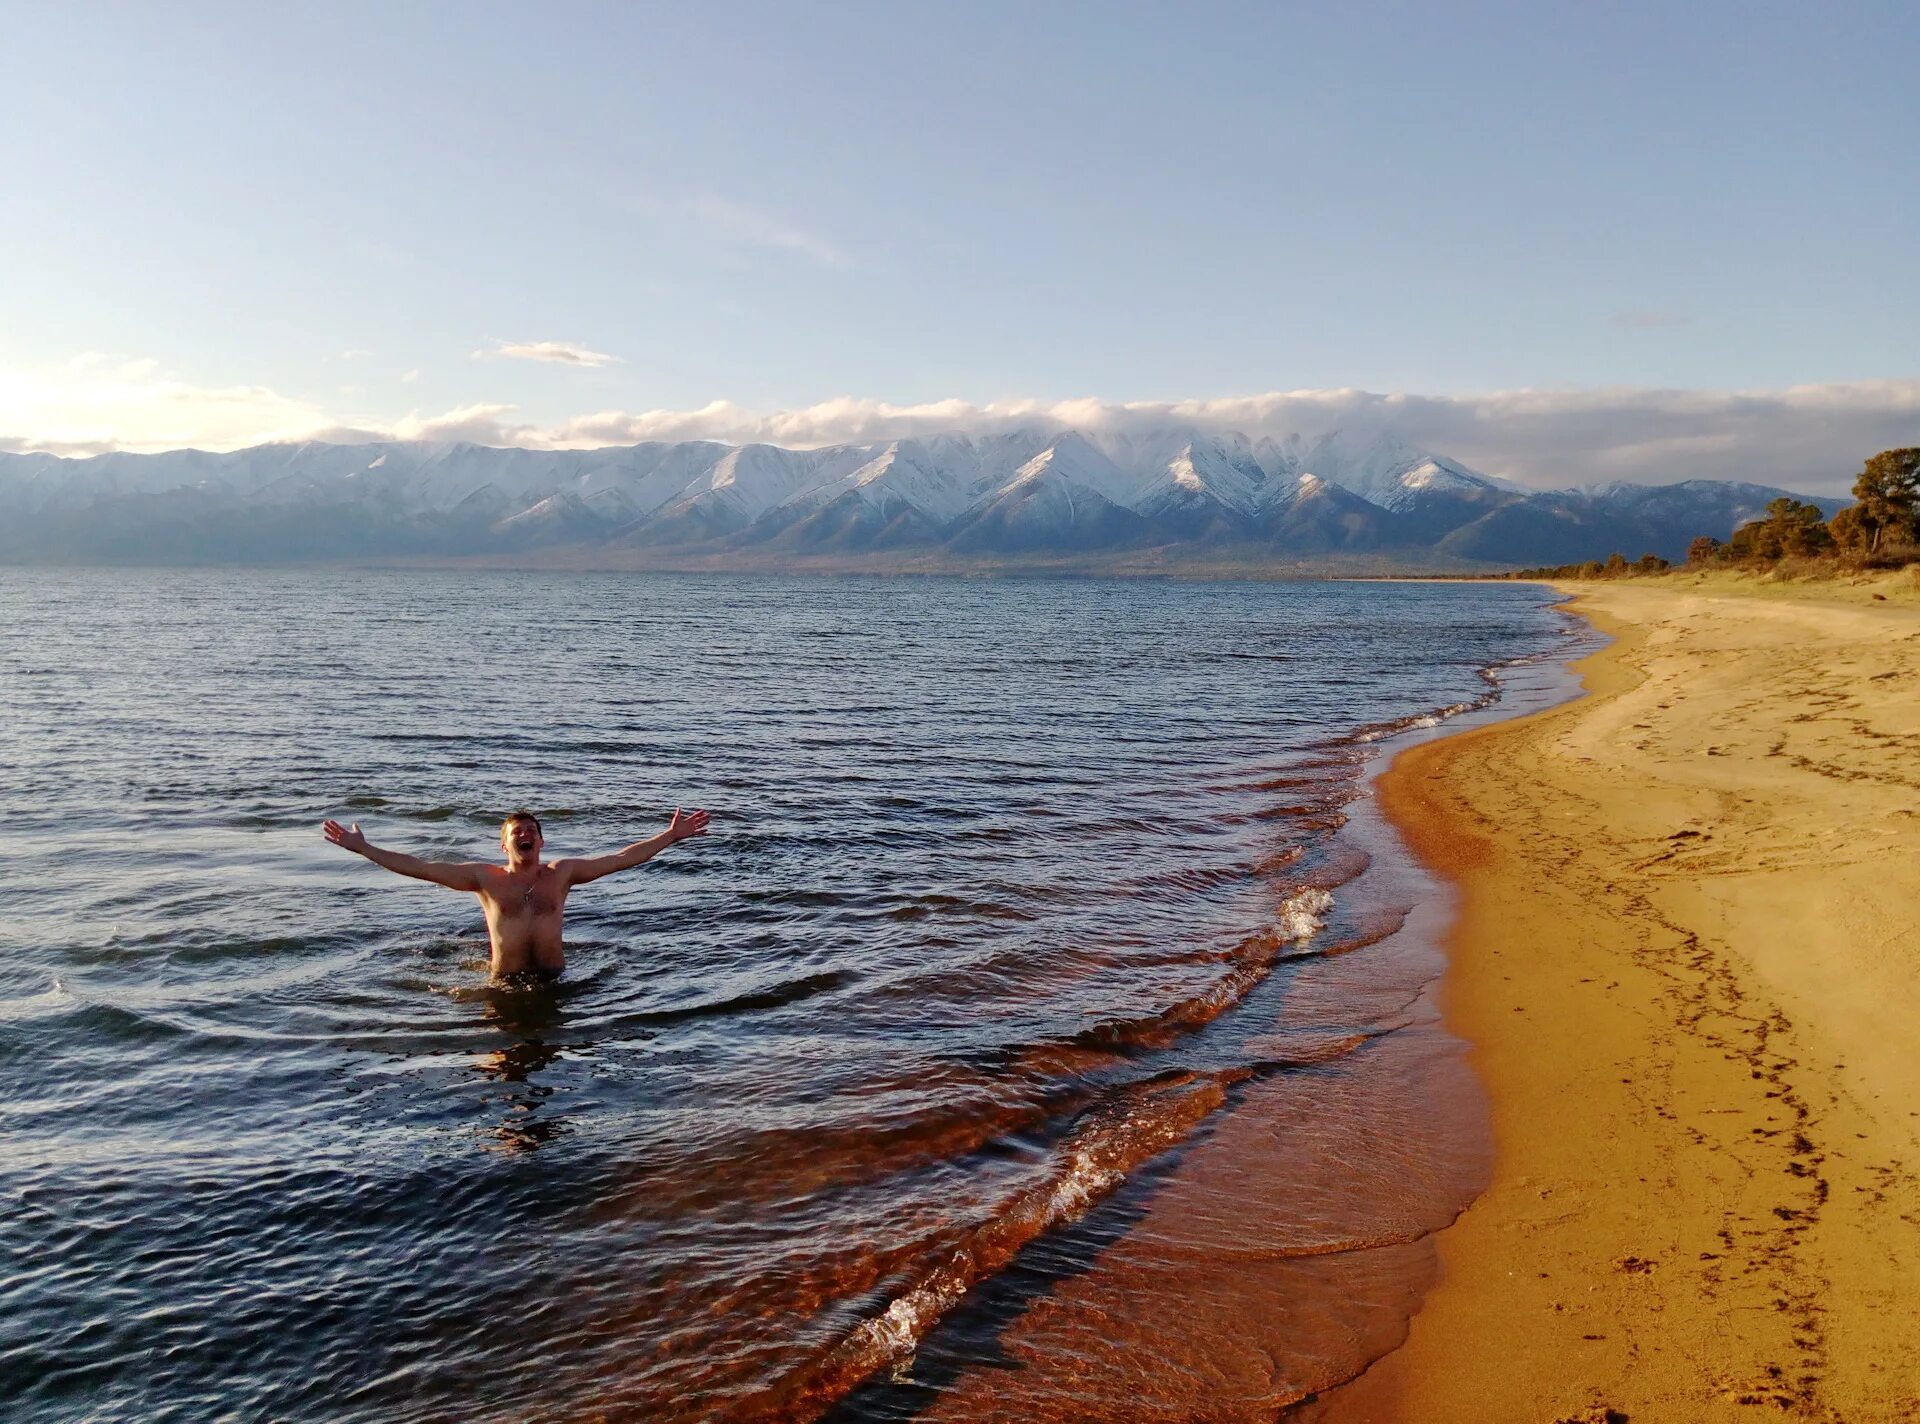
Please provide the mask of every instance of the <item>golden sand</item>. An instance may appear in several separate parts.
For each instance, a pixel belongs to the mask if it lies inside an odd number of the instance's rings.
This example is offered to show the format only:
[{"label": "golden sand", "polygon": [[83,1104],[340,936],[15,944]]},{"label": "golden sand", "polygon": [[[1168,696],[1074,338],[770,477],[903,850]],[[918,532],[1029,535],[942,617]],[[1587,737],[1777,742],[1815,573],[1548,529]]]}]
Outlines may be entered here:
[{"label": "golden sand", "polygon": [[1408,750],[1381,782],[1381,800],[1419,854],[1463,892],[1445,993],[1450,1022],[1468,1040],[1492,1101],[1497,1156],[1491,1187],[1439,1240],[1444,1279],[1415,1318],[1406,1344],[1323,1403],[1333,1421],[1707,1421],[1781,1418],[1863,1421],[1920,1420],[1920,604],[1904,577],[1878,587],[1769,588],[1672,579],[1573,585],[1578,609],[1618,639],[1581,668],[1591,695],[1567,707]]}]

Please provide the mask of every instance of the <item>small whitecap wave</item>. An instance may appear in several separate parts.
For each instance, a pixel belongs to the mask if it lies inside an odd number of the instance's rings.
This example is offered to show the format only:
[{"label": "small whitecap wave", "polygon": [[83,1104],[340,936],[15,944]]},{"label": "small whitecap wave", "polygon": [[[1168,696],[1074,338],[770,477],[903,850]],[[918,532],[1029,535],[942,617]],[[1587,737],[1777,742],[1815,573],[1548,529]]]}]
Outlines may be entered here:
[{"label": "small whitecap wave", "polygon": [[1388,723],[1378,724],[1356,734],[1355,741],[1369,743],[1394,736],[1409,730],[1432,728],[1457,715],[1487,706],[1493,701],[1496,693],[1481,698],[1449,705],[1431,712],[1394,720]]},{"label": "small whitecap wave", "polygon": [[1429,728],[1440,725],[1443,721],[1484,704],[1476,702],[1464,702],[1451,705],[1431,713],[1414,718],[1409,725],[1413,728]]},{"label": "small whitecap wave", "polygon": [[1283,902],[1278,919],[1281,934],[1286,940],[1297,942],[1306,940],[1324,928],[1326,914],[1332,909],[1334,897],[1325,889],[1311,888],[1296,893]]}]

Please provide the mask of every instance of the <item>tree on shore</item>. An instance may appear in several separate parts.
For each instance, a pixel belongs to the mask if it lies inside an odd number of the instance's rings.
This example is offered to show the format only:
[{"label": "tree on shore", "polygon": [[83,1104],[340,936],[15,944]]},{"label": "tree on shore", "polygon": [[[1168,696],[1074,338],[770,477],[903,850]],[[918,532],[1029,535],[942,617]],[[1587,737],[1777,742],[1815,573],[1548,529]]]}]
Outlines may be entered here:
[{"label": "tree on shore", "polygon": [[1833,541],[1818,507],[1782,496],[1768,503],[1766,518],[1739,526],[1725,547],[1731,558],[1775,560],[1786,556],[1816,554],[1831,546]]},{"label": "tree on shore", "polygon": [[1853,504],[1836,513],[1828,523],[1828,531],[1835,547],[1839,550],[1850,553],[1870,553],[1870,538],[1871,532],[1861,516],[1859,506]]},{"label": "tree on shore", "polygon": [[1869,458],[1853,487],[1857,527],[1865,536],[1865,547],[1869,553],[1879,553],[1884,540],[1892,539],[1909,545],[1920,541],[1920,529],[1916,529],[1916,511],[1920,509],[1920,446],[1886,450]]},{"label": "tree on shore", "polygon": [[1690,542],[1685,561],[1690,565],[1703,565],[1713,561],[1722,547],[1721,540],[1711,536],[1698,536]]}]

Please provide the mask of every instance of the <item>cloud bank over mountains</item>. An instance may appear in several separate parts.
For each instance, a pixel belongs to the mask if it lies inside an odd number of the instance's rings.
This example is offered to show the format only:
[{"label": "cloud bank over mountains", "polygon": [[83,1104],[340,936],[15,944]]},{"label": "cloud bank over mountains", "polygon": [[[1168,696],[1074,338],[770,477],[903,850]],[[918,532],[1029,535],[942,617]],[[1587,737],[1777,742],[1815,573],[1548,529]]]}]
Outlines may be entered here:
[{"label": "cloud bank over mountains", "polygon": [[[1018,398],[980,403],[955,398],[912,405],[844,396],[801,408],[764,412],[721,399],[693,409],[605,410],[545,424],[524,419],[512,403],[482,402],[384,420],[357,420],[259,385],[202,386],[164,372],[152,361],[89,355],[47,373],[0,369],[0,449],[73,455],[194,448],[222,451],[281,441],[454,440],[507,448],[555,450],[699,439],[805,448],[961,433],[984,437],[1038,427],[1124,434],[1177,426],[1276,439],[1364,428],[1390,430],[1419,447],[1447,450],[1480,470],[1540,489],[1619,481],[1648,484],[1690,479],[1733,479],[1824,493],[1843,492],[1867,455],[1890,446],[1920,443],[1920,379],[1857,381],[1753,391],[1652,389],[1522,390],[1449,396],[1342,389],[1307,389],[1174,401],[1043,400]],[[541,342],[499,353],[583,366],[612,359],[562,342]]]}]

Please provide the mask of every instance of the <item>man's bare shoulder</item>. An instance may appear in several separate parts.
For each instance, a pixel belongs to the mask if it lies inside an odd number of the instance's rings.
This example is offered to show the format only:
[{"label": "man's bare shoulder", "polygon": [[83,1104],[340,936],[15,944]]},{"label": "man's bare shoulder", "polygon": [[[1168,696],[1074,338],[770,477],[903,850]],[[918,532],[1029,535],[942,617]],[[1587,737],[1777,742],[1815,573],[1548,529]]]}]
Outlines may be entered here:
[{"label": "man's bare shoulder", "polygon": [[475,873],[478,893],[485,895],[503,884],[510,872],[507,867],[489,862],[469,862],[466,866]]}]

